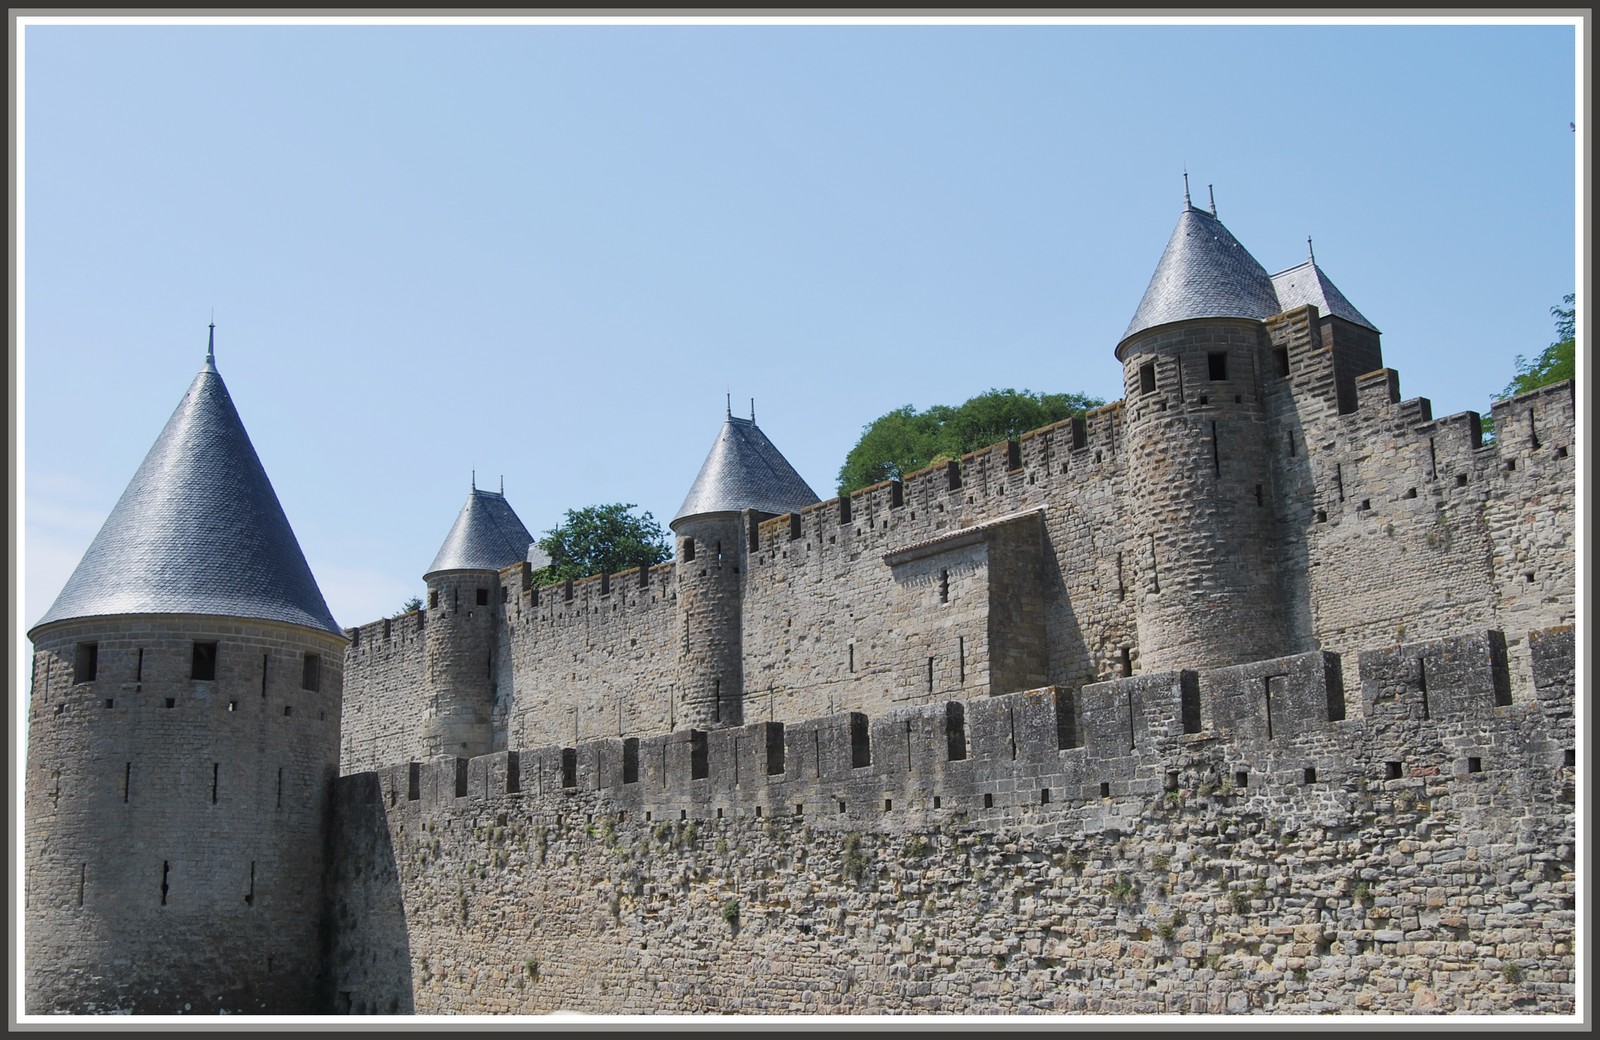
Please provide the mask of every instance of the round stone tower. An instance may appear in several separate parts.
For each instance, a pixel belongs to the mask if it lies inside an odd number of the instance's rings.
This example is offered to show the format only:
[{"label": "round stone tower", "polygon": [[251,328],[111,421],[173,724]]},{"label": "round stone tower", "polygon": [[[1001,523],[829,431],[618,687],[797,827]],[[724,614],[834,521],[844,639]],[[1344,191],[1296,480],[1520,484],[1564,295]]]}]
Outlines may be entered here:
[{"label": "round stone tower", "polygon": [[502,599],[499,569],[526,559],[533,539],[503,494],[477,489],[475,483],[452,528],[424,577],[428,591],[426,618],[426,658],[430,703],[421,722],[420,739],[423,757],[473,757],[493,751],[493,711],[497,694],[495,679],[499,605]]},{"label": "round stone tower", "polygon": [[29,632],[34,654],[26,775],[26,1010],[30,1013],[316,1013],[328,1007],[322,978],[323,876],[331,791],[338,767],[344,636],[335,624],[208,350],[205,363],[55,603]]},{"label": "round stone tower", "polygon": [[753,420],[732,417],[731,410],[671,526],[676,538],[676,604],[681,632],[675,726],[700,729],[743,723],[742,622],[743,583],[748,564],[748,524],[761,518],[796,511],[820,500]]},{"label": "round stone tower", "polygon": [[1185,207],[1141,303],[1116,351],[1125,375],[1125,438],[1134,530],[1128,553],[1139,565],[1136,617],[1140,672],[1220,667],[1287,653],[1278,593],[1268,417],[1263,406],[1263,385],[1272,351],[1263,319],[1282,311],[1270,276],[1214,216],[1186,203]]}]

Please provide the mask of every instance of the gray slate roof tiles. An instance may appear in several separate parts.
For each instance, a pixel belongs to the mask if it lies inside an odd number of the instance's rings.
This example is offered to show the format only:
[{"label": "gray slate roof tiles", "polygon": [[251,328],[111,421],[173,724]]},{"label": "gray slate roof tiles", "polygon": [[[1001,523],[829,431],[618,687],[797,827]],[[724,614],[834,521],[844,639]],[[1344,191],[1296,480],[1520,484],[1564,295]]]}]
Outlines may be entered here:
[{"label": "gray slate roof tiles", "polygon": [[1308,304],[1316,306],[1321,316],[1336,316],[1373,330],[1378,331],[1344,296],[1313,260],[1308,261],[1272,276],[1272,280],[1279,302],[1279,312],[1288,311]]},{"label": "gray slate roof tiles", "polygon": [[448,570],[497,570],[515,563],[535,559],[529,552],[534,539],[502,494],[473,488],[449,533],[423,578]]},{"label": "gray slate roof tiles", "polygon": [[752,420],[729,416],[725,421],[683,503],[670,526],[692,516],[749,509],[775,514],[794,512],[821,500]]},{"label": "gray slate roof tiles", "polygon": [[57,599],[33,628],[77,618],[138,614],[197,614],[277,621],[340,634],[221,377],[209,358],[198,374]]},{"label": "gray slate roof tiles", "polygon": [[1124,341],[1139,332],[1165,324],[1203,317],[1240,317],[1263,319],[1281,311],[1271,277],[1214,215],[1188,205],[1183,212],[1124,337]]}]

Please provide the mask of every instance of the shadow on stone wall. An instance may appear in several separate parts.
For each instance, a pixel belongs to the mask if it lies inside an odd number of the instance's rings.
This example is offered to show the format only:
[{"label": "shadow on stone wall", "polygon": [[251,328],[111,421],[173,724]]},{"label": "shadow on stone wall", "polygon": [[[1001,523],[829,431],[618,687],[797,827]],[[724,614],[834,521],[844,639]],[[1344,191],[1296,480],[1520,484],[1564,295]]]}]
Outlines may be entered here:
[{"label": "shadow on stone wall", "polygon": [[329,919],[334,984],[329,1011],[336,1014],[414,1014],[411,947],[402,887],[383,802],[385,795],[379,774],[365,773],[342,777],[335,786],[333,833],[339,836],[330,858],[331,872]]}]

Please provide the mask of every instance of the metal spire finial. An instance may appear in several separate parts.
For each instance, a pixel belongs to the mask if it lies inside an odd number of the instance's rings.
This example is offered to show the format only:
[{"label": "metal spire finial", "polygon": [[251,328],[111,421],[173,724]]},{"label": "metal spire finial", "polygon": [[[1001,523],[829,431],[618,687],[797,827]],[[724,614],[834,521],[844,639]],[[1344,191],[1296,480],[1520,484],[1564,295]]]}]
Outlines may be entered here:
[{"label": "metal spire finial", "polygon": [[476,490],[475,474],[475,468],[471,472],[471,490],[474,491]]},{"label": "metal spire finial", "polygon": [[208,343],[206,359],[206,366],[215,368],[214,355],[214,334],[215,324],[213,319],[209,325]]},{"label": "metal spire finial", "polygon": [[726,393],[726,417],[731,419],[731,391]]},{"label": "metal spire finial", "polygon": [[1192,204],[1189,186],[1188,174],[1185,166],[1183,173],[1185,208],[1192,208]]},{"label": "metal spire finial", "polygon": [[755,412],[754,399],[753,396],[750,400],[750,420],[753,424],[755,421]]},{"label": "metal spire finial", "polygon": [[1312,237],[1308,235],[1307,239],[1309,260],[1314,266],[1315,262],[1314,249],[1312,243]]},{"label": "metal spire finial", "polygon": [[1208,192],[1210,195],[1210,205],[1211,213],[1215,218],[1217,215],[1217,209],[1214,194],[1214,186],[1209,184],[1208,185]]},{"label": "metal spire finial", "polygon": [[504,492],[504,479],[503,474],[500,477],[500,493],[503,498]]}]

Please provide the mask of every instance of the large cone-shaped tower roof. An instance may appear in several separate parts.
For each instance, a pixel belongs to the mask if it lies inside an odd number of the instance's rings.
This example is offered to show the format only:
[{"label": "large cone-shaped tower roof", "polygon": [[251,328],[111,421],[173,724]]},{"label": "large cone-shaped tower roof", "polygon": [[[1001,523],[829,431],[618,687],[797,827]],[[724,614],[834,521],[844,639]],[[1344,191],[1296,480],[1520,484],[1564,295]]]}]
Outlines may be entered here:
[{"label": "large cone-shaped tower roof", "polygon": [[198,614],[277,621],[340,634],[208,349],[207,360],[52,607],[33,628],[77,618],[141,614]]},{"label": "large cone-shaped tower roof", "polygon": [[773,514],[793,512],[818,502],[818,496],[756,425],[753,419],[742,419],[728,415],[671,526],[692,516],[752,509]]},{"label": "large cone-shaped tower roof", "polygon": [[1123,342],[1140,332],[1169,323],[1207,317],[1240,317],[1260,320],[1282,311],[1272,280],[1264,268],[1213,215],[1189,205],[1184,210],[1139,305],[1123,337]]},{"label": "large cone-shaped tower roof", "polygon": [[446,570],[496,570],[527,559],[533,539],[523,523],[502,494],[478,489],[474,487],[424,578]]}]

